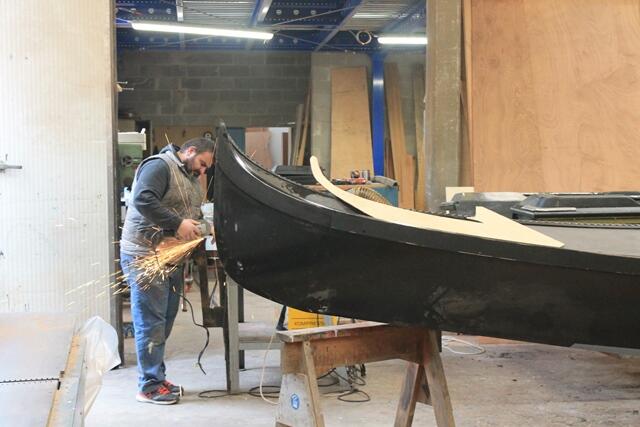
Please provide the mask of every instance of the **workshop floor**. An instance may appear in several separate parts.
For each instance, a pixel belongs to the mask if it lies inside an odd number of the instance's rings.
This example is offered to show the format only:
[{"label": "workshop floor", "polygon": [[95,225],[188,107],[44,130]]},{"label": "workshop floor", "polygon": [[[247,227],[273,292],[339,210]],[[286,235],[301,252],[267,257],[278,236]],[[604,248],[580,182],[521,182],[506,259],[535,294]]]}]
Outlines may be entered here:
[{"label": "workshop floor", "polygon": [[[593,352],[530,344],[485,344],[486,353],[478,355],[460,355],[444,350],[443,359],[457,426],[640,426],[640,359],[619,358]],[[224,355],[220,329],[212,329],[211,343],[203,359],[206,376],[195,366],[196,357],[204,341],[203,330],[192,325],[190,314],[180,312],[167,347],[167,369],[170,380],[183,385],[187,391],[180,404],[172,406],[157,406],[135,402],[136,380],[135,354],[131,338],[125,341],[127,367],[106,373],[102,389],[86,421],[87,427],[110,426],[238,426],[274,426],[275,406],[247,394],[211,399],[198,398],[197,394],[204,390],[225,388]],[[327,426],[392,426],[405,364],[399,360],[367,364],[367,385],[361,388],[372,397],[368,403],[346,403],[337,400],[335,396],[323,396],[321,400]],[[279,310],[275,304],[247,292],[246,300],[246,321],[267,321],[275,323]],[[241,374],[241,385],[247,390],[259,384],[264,351],[247,352],[246,371]],[[267,357],[264,384],[280,384],[278,351],[270,351]],[[435,426],[433,411],[425,405],[418,405],[413,425]],[[192,290],[190,294],[198,314],[197,290]],[[455,346],[456,350],[468,352],[471,348]]]}]

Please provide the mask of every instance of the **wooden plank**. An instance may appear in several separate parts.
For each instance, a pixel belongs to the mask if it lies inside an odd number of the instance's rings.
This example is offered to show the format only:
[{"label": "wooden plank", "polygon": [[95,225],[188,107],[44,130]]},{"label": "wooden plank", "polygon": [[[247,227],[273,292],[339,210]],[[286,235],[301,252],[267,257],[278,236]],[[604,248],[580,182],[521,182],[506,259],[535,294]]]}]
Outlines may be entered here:
[{"label": "wooden plank", "polygon": [[392,149],[391,142],[389,138],[385,138],[384,143],[385,147],[384,156],[384,172],[386,177],[393,179],[395,179],[395,172],[393,166],[393,154]]},{"label": "wooden plank", "polygon": [[282,141],[283,165],[288,165],[289,163],[289,133],[283,133],[282,136]]},{"label": "wooden plank", "polygon": [[310,160],[312,171],[315,179],[330,192],[340,199],[364,213],[372,217],[389,222],[419,228],[507,241],[553,247],[562,247],[563,243],[507,218],[485,208],[480,207],[476,208],[476,215],[472,218],[476,221],[469,221],[412,211],[378,203],[362,198],[338,188],[334,185],[323,175],[316,158],[312,156]]},{"label": "wooden plank", "polygon": [[416,65],[413,70],[413,82],[414,112],[416,139],[416,170],[417,168],[415,191],[415,209],[423,211],[427,209],[426,202],[426,155],[424,124],[425,105],[424,101],[425,93],[425,71],[423,65]]},{"label": "wooden plank", "polygon": [[414,363],[409,363],[405,375],[401,391],[400,399],[398,404],[394,426],[397,427],[410,427],[412,424],[422,375],[424,375],[424,371],[420,364]]},{"label": "wooden plank", "polygon": [[300,146],[301,132],[304,113],[304,104],[299,104],[296,110],[296,120],[293,137],[291,153],[291,159],[290,161],[292,165],[296,164],[298,153]]},{"label": "wooden plank", "polygon": [[463,129],[461,157],[460,162],[460,171],[461,169],[459,184],[463,186],[473,186],[473,163],[472,136],[471,128],[472,129],[472,73],[472,35],[471,26],[472,22],[471,13],[472,8],[471,4],[471,0],[463,0],[463,37],[464,59],[464,80],[461,86],[461,95],[463,103],[464,123]]},{"label": "wooden plank", "polygon": [[[300,373],[291,373],[289,374],[284,374],[282,378],[276,414],[276,426],[299,427],[318,427],[314,418],[313,403],[311,397],[308,375]],[[291,400],[295,395],[295,401]]]},{"label": "wooden plank", "polygon": [[637,164],[640,153],[640,133],[636,130],[640,119],[640,19],[637,0],[593,0],[585,2],[565,0],[473,0],[471,4],[471,91],[472,144],[474,167],[474,185],[478,191],[587,191],[636,190],[640,181],[640,169]]},{"label": "wooden plank", "polygon": [[269,171],[273,166],[273,161],[269,146],[271,136],[269,130],[266,128],[247,128],[245,135],[245,153],[255,162]]},{"label": "wooden plank", "polygon": [[409,192],[408,190],[404,197],[405,202],[408,206],[407,209],[415,207],[415,178],[416,173],[415,162],[415,157],[410,155],[406,155],[403,164],[402,175],[400,179],[408,189],[413,189]]},{"label": "wooden plank", "polygon": [[438,339],[435,331],[429,330],[425,339],[424,358],[423,364],[427,379],[429,389],[429,393],[436,418],[437,427],[454,427],[455,423],[453,415],[453,411],[450,397],[438,346]]},{"label": "wooden plank", "polygon": [[[423,335],[420,328],[388,328],[380,330],[374,330],[367,333],[303,342],[311,342],[314,348],[314,361],[317,372],[324,372],[334,367],[352,365],[392,359],[399,359],[418,363],[420,359],[417,350],[419,346],[419,341]],[[285,343],[281,355],[281,367],[283,373],[296,372],[301,372],[300,360],[302,356],[300,342],[294,343]]]},{"label": "wooden plank", "polygon": [[365,67],[350,67],[331,69],[331,92],[332,96],[331,119],[331,178],[349,178],[351,170],[373,170],[373,160],[367,73]]},{"label": "wooden plank", "polygon": [[399,184],[399,207],[407,209],[414,209],[414,192],[413,183],[406,182],[408,176],[403,170],[406,164],[407,151],[406,150],[405,140],[404,117],[402,111],[402,106],[399,86],[400,82],[398,67],[396,63],[386,63],[384,73],[385,84],[384,84],[391,144],[392,148],[392,157],[395,176]]},{"label": "wooden plank", "polygon": [[317,370],[314,361],[314,352],[309,341],[304,341],[302,345],[304,372],[308,376],[309,393],[311,408],[313,414],[313,418],[317,427],[324,427],[324,420],[320,405],[320,399],[317,381]]},{"label": "wooden plank", "polygon": [[311,105],[310,106],[311,98],[311,89],[310,87],[306,97],[302,134],[295,164],[298,165],[303,165],[307,142],[308,136],[308,130],[310,126],[309,120]]},{"label": "wooden plank", "polygon": [[380,330],[397,329],[397,327],[391,326],[383,323],[366,321],[368,322],[362,322],[339,325],[301,329],[297,330],[279,331],[277,334],[278,338],[283,342],[289,343],[332,338],[335,337],[341,337],[357,335],[365,333],[369,333]]}]

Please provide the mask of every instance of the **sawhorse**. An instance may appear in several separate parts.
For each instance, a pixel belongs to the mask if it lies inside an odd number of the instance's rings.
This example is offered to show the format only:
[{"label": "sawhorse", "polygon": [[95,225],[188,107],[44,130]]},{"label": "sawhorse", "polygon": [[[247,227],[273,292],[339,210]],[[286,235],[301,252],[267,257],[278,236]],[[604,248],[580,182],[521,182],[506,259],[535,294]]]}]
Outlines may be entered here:
[{"label": "sawhorse", "polygon": [[453,413],[438,346],[438,335],[434,330],[416,327],[398,327],[372,322],[279,332],[278,337],[283,343],[281,354],[282,381],[276,417],[276,427],[325,427],[324,420],[320,404],[317,376],[335,367],[360,364],[392,359],[401,359],[410,362],[403,384],[395,420],[395,427],[409,427],[412,423],[416,402],[423,402],[433,407],[438,427],[455,427]]}]

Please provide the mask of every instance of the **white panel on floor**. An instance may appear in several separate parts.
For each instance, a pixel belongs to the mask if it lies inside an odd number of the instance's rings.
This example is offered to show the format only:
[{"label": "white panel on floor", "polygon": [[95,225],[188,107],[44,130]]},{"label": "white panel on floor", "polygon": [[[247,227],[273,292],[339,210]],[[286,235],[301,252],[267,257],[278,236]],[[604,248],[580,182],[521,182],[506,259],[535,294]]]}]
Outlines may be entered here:
[{"label": "white panel on floor", "polygon": [[9,164],[21,165],[23,169],[10,169],[0,173],[0,312],[25,312],[48,311],[77,313],[80,320],[97,314],[109,320],[109,288],[111,232],[110,205],[112,198],[113,88],[113,2],[109,0],[66,0],[62,2],[23,0],[14,3],[0,15],[0,159]]}]

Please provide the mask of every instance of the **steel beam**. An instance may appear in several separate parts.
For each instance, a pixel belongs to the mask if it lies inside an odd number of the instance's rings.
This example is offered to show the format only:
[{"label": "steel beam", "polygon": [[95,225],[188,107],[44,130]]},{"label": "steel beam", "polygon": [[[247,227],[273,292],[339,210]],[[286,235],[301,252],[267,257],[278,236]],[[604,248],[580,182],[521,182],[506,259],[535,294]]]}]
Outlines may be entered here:
[{"label": "steel beam", "polygon": [[371,55],[372,65],[372,128],[374,175],[384,175],[384,148],[385,126],[385,109],[384,86],[384,61],[386,54],[383,52],[377,52]]},{"label": "steel beam", "polygon": [[332,40],[335,35],[343,28],[345,23],[357,12],[358,8],[362,2],[361,0],[347,0],[344,7],[351,7],[351,9],[344,11],[343,18],[339,25],[337,26],[327,34],[323,40],[313,51],[318,51],[324,47],[328,42]]},{"label": "steel beam", "polygon": [[250,27],[255,27],[259,23],[263,21],[268,11],[271,6],[272,0],[257,0],[250,19]]},{"label": "steel beam", "polygon": [[424,10],[426,15],[426,0],[420,0],[415,4],[409,7],[401,13],[400,18],[393,21],[388,24],[379,31],[380,35],[388,32],[392,32],[408,22],[415,14],[420,12]]}]

